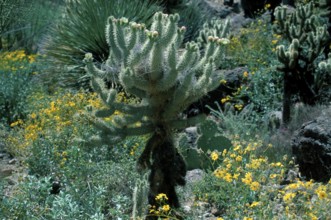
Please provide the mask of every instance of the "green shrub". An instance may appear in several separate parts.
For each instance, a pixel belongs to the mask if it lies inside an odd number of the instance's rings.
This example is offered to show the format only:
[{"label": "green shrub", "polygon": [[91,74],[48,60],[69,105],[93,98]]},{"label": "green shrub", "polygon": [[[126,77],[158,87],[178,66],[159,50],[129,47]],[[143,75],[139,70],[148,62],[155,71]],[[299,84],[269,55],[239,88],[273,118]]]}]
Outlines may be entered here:
[{"label": "green shrub", "polygon": [[[327,184],[316,183],[313,181],[299,179],[297,174],[298,170],[294,167],[294,163],[287,155],[283,155],[280,160],[272,161],[267,157],[263,155],[258,155],[255,153],[268,148],[273,148],[272,145],[263,144],[261,140],[253,139],[246,141],[242,141],[240,136],[233,137],[233,144],[234,148],[229,151],[217,152],[209,155],[214,167],[210,172],[206,174],[202,180],[193,184],[193,193],[195,197],[193,209],[198,209],[205,203],[211,204],[217,211],[215,215],[221,219],[310,219],[327,218],[330,201],[329,193],[331,189],[330,182]],[[289,183],[285,185],[280,185],[285,179]],[[285,171],[291,169],[287,175]],[[196,211],[192,209],[192,214]],[[187,217],[189,220],[190,214]]]},{"label": "green shrub", "polygon": [[32,79],[34,74],[36,74],[37,69],[34,64],[36,57],[35,55],[31,55],[27,56],[23,50],[18,51],[10,52],[4,52],[0,54],[0,121],[7,123],[9,125],[15,121],[20,119],[24,119],[27,113],[27,97],[32,93],[33,89],[33,84]]},{"label": "green shrub", "polygon": [[266,65],[270,62],[274,62],[277,58],[273,52],[275,49],[275,39],[271,32],[271,25],[265,21],[260,19],[253,22],[247,27],[241,28],[237,34],[231,34],[230,43],[227,51],[228,65],[223,68],[234,68],[240,66],[258,67],[261,65]]},{"label": "green shrub", "polygon": [[149,1],[133,0],[98,0],[94,1],[88,0],[81,0],[79,1],[66,1],[64,13],[62,18],[53,29],[52,33],[49,36],[45,46],[46,52],[54,64],[54,67],[60,66],[64,69],[52,69],[46,76],[47,80],[51,80],[50,84],[56,82],[61,85],[73,87],[89,86],[85,84],[90,80],[86,79],[82,61],[84,57],[85,53],[92,53],[96,60],[100,62],[106,60],[109,52],[109,48],[106,41],[105,32],[106,23],[109,16],[122,17],[127,17],[130,21],[143,22],[148,25],[153,14],[162,9]]},{"label": "green shrub", "polygon": [[[34,93],[29,99],[29,108],[31,113],[25,121],[17,122],[20,126],[14,126],[8,139],[9,151],[21,157],[29,172],[28,179],[22,179],[18,187],[20,192],[14,199],[5,197],[3,201],[4,217],[13,216],[22,219],[26,218],[49,219],[73,218],[86,219],[122,218],[128,219],[132,211],[132,195],[135,182],[139,177],[135,171],[135,159],[141,150],[146,138],[129,138],[113,147],[102,146],[95,148],[77,144],[72,140],[78,136],[91,136],[95,131],[88,122],[74,116],[82,111],[87,105],[102,106],[101,102],[95,95],[81,92],[73,93],[62,91],[51,96],[40,92]],[[48,201],[35,203],[30,197],[29,189],[24,186],[39,188],[44,178],[48,179],[45,184],[49,187],[47,192],[40,197],[40,201]],[[61,185],[60,194],[56,196],[49,194],[53,180],[59,181]],[[8,214],[10,210],[14,210],[12,216]],[[123,100],[123,96],[118,96],[118,100]],[[9,207],[15,205],[15,210]]]}]

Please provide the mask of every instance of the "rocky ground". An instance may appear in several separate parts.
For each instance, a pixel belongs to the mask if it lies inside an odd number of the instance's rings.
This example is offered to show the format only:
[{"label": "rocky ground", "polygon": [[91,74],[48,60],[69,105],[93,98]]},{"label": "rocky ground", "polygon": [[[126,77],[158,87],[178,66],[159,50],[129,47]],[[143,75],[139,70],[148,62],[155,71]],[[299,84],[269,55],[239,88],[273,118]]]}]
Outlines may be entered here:
[{"label": "rocky ground", "polygon": [[2,182],[5,186],[5,190],[1,193],[0,194],[2,196],[10,196],[12,191],[14,187],[18,183],[19,179],[26,175],[26,173],[25,169],[21,165],[18,159],[14,158],[11,156],[5,151],[3,143],[0,143],[0,185]]}]

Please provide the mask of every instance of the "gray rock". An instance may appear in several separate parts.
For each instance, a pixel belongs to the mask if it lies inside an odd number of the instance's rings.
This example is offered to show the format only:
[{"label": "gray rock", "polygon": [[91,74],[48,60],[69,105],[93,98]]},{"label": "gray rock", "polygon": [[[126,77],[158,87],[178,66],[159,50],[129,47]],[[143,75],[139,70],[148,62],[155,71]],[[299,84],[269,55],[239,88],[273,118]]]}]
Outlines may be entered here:
[{"label": "gray rock", "polygon": [[9,159],[8,164],[12,164],[10,165],[15,164],[17,163],[17,158],[16,160],[15,158],[10,160]]},{"label": "gray rock", "polygon": [[8,167],[8,168],[1,169],[0,172],[0,179],[7,177],[13,174],[15,170],[12,168]]},{"label": "gray rock", "polygon": [[205,172],[203,170],[199,169],[195,169],[193,170],[187,171],[186,178],[185,176],[187,183],[192,183],[202,180]]},{"label": "gray rock", "polygon": [[300,129],[296,131],[292,139],[292,151],[297,163],[299,166],[299,170],[302,176],[304,176],[308,179],[313,179],[317,181],[324,182],[330,181],[331,173],[331,118],[329,114],[325,114],[312,121],[305,123]]}]

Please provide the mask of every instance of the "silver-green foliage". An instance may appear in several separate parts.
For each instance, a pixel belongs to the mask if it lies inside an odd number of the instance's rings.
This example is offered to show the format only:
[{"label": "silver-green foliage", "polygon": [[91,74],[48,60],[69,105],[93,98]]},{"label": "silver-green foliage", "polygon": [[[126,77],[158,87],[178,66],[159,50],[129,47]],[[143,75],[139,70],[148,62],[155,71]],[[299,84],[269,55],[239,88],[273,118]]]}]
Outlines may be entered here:
[{"label": "silver-green foliage", "polygon": [[221,38],[228,38],[229,34],[230,26],[230,21],[228,20],[214,19],[210,21],[205,23],[204,23],[203,27],[200,31],[197,40],[200,46],[204,46],[208,42],[208,38],[209,36]]},{"label": "silver-green foliage", "polygon": [[[192,118],[184,118],[181,113],[192,103],[198,100],[209,91],[217,87],[221,76],[215,74],[215,67],[219,65],[219,56],[221,43],[219,38],[210,38],[204,54],[200,55],[197,44],[193,42],[187,43],[185,48],[180,48],[185,32],[185,27],[178,28],[177,24],[179,19],[178,15],[168,15],[156,13],[150,30],[146,29],[145,25],[129,21],[125,18],[117,19],[113,17],[109,18],[106,32],[110,53],[103,70],[98,68],[93,64],[92,54],[86,54],[85,59],[87,72],[92,78],[92,87],[100,96],[107,107],[100,110],[95,110],[92,114],[86,114],[90,121],[100,130],[100,134],[93,137],[88,141],[95,144],[106,144],[110,145],[130,135],[141,135],[155,132],[160,126],[167,130],[181,129],[200,122],[205,118],[202,114]],[[104,78],[111,80],[115,84],[119,84],[129,93],[141,99],[138,104],[127,104],[114,101],[117,91],[113,88],[106,88]],[[114,117],[112,125],[101,119],[111,116],[117,110],[123,114]]]},{"label": "silver-green foliage", "polygon": [[291,96],[294,94],[298,94],[301,101],[306,104],[313,105],[320,101],[322,96],[322,91],[325,90],[325,83],[319,83],[324,81],[326,75],[322,75],[315,71],[318,63],[316,61],[321,55],[328,41],[329,36],[327,31],[327,27],[321,23],[321,17],[317,14],[313,3],[311,2],[305,5],[300,5],[290,14],[287,13],[287,8],[283,6],[276,8],[275,15],[276,21],[273,28],[274,33],[282,36],[286,43],[283,45],[278,46],[276,51],[278,59],[281,64],[278,68],[279,71],[283,72],[284,90],[283,101],[283,120],[284,124],[288,123],[290,119],[291,105]]},{"label": "silver-green foliage", "polygon": [[286,50],[285,45],[280,45],[277,49],[278,60],[283,64],[283,68],[288,68],[293,69],[298,67],[300,59],[308,63],[312,63],[322,52],[328,38],[327,27],[319,22],[319,18],[314,13],[314,5],[310,3],[306,5],[300,5],[292,14],[288,14],[286,6],[277,7],[275,12],[276,20],[274,27],[274,33],[282,35],[290,44]]}]

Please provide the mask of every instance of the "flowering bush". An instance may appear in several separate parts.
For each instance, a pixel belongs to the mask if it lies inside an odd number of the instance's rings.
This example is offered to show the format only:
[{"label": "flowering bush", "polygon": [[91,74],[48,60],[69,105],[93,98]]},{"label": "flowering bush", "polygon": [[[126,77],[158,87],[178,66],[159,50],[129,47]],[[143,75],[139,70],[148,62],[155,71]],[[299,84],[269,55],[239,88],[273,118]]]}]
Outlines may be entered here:
[{"label": "flowering bush", "polygon": [[[291,176],[287,172],[295,172],[296,168],[292,160],[285,154],[282,161],[271,162],[266,156],[259,156],[257,153],[273,147],[272,145],[264,146],[263,141],[244,141],[234,138],[233,144],[234,148],[228,151],[218,152],[214,151],[209,155],[215,168],[205,176],[205,178],[194,186],[195,203],[198,207],[201,200],[215,205],[219,209],[218,219],[321,219],[326,219],[328,211],[331,207],[330,203],[331,181],[327,184],[316,183],[311,180],[307,181],[302,180],[296,175]],[[288,185],[280,185],[286,179]]]},{"label": "flowering bush", "polygon": [[27,113],[26,105],[28,95],[33,91],[31,80],[36,71],[35,60],[36,62],[37,55],[26,55],[22,49],[18,51],[8,52],[4,52],[0,53],[0,120],[8,124],[25,117]]},{"label": "flowering bush", "polygon": [[[21,157],[29,172],[29,176],[36,179],[30,183],[30,179],[21,179],[20,188],[27,184],[31,187],[39,185],[37,176],[47,178],[50,183],[44,183],[50,187],[55,180],[61,184],[61,195],[55,199],[48,194],[40,195],[40,201],[48,201],[37,204],[29,196],[28,190],[20,191],[15,194],[16,200],[6,198],[2,208],[0,202],[0,212],[7,213],[10,206],[16,207],[13,216],[21,218],[30,217],[50,219],[69,218],[74,213],[78,214],[77,218],[90,219],[94,216],[103,216],[111,218],[128,218],[131,206],[131,195],[135,180],[138,174],[134,172],[135,160],[145,140],[136,138],[128,139],[124,142],[110,148],[104,145],[94,149],[74,142],[75,137],[88,136],[95,131],[89,123],[78,116],[87,106],[99,107],[103,105],[99,98],[94,94],[81,92],[73,93],[62,91],[51,95],[47,95],[41,92],[36,92],[28,98],[29,102],[29,111],[31,112],[25,120],[19,120],[11,123],[12,131],[7,140],[10,153]],[[26,200],[34,207],[28,212],[24,209]],[[117,98],[121,101],[129,101],[121,93]],[[102,207],[107,207],[106,215],[101,213]],[[107,122],[111,123],[112,119],[108,118]],[[72,207],[68,208],[68,202]],[[37,210],[43,210],[40,214]]]}]

